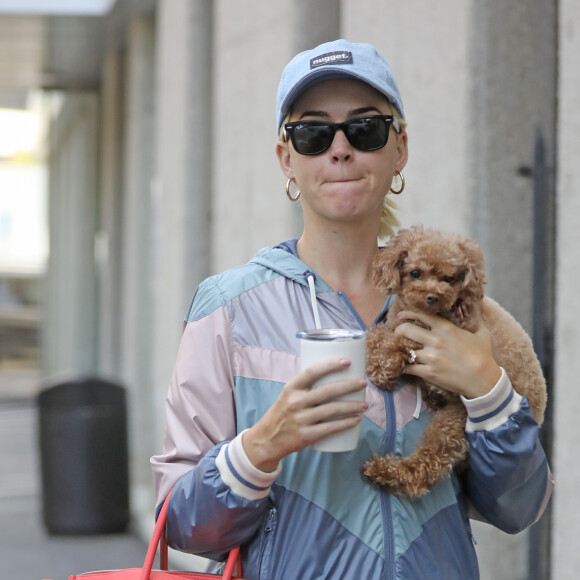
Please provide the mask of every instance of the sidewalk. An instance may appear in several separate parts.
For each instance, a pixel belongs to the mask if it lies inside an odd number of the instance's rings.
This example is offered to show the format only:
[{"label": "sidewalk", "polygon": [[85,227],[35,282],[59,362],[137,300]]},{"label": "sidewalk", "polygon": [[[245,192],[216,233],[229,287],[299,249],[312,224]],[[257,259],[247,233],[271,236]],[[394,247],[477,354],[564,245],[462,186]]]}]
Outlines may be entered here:
[{"label": "sidewalk", "polygon": [[0,546],[1,578],[8,580],[66,580],[70,574],[103,569],[142,567],[147,545],[132,533],[109,535],[77,536],[52,536],[46,533],[42,521],[41,488],[36,434],[37,414],[34,396],[14,397],[6,376],[0,375],[0,487]]}]

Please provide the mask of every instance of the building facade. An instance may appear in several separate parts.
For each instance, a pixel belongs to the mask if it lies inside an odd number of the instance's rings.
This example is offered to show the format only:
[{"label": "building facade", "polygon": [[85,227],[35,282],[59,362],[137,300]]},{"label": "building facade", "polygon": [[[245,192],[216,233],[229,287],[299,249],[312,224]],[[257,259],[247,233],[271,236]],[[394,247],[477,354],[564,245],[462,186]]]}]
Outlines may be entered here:
[{"label": "building facade", "polygon": [[544,430],[557,485],[550,510],[536,529],[511,537],[481,524],[475,527],[483,579],[575,578],[580,559],[574,540],[580,536],[580,506],[575,500],[575,454],[580,438],[574,420],[580,409],[580,393],[573,385],[579,369],[580,335],[573,326],[580,307],[574,295],[579,262],[576,239],[580,238],[580,178],[575,170],[575,151],[580,150],[580,73],[576,55],[580,53],[580,5],[572,0],[516,0],[512,2],[389,0],[212,0],[118,0],[104,18],[98,87],[80,92],[68,91],[52,123],[50,146],[50,214],[51,248],[47,288],[44,370],[47,378],[62,372],[97,373],[125,384],[129,394],[132,512],[144,535],[149,535],[154,499],[148,458],[161,449],[164,401],[186,310],[197,285],[204,277],[246,261],[260,248],[300,234],[300,211],[285,198],[283,177],[274,154],[276,89],[282,69],[297,51],[337,37],[374,44],[390,62],[400,85],[408,123],[410,158],[405,174],[408,186],[399,200],[402,225],[423,224],[468,235],[480,241],[487,259],[488,293],[507,307],[534,337],[550,382],[550,419]]}]

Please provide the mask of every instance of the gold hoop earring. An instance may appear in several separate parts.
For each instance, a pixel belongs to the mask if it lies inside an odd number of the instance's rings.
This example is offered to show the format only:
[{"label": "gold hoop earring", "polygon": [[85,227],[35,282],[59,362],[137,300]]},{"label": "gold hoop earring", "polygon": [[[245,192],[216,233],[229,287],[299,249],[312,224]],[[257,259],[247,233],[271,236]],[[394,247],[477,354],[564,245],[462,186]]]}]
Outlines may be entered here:
[{"label": "gold hoop earring", "polygon": [[298,201],[301,195],[301,192],[298,188],[295,196],[291,196],[290,189],[291,183],[296,183],[295,178],[291,178],[287,181],[285,190],[287,196],[290,201],[294,202]]},{"label": "gold hoop earring", "polygon": [[398,195],[402,193],[405,188],[406,183],[403,175],[401,171],[397,170],[396,169],[395,174],[395,175],[399,177],[400,181],[400,188],[397,190],[393,190],[392,185],[389,191],[394,194]]}]

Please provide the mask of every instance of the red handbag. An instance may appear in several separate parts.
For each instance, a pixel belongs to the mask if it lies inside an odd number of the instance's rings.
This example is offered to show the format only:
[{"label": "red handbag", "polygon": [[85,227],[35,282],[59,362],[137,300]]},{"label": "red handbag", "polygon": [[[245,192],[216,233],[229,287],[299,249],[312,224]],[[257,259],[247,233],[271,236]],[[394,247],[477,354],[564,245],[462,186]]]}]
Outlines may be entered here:
[{"label": "red handbag", "polygon": [[[169,495],[163,505],[158,517],[142,568],[134,568],[119,570],[100,571],[88,572],[70,576],[68,580],[207,580],[211,578],[220,578],[227,580],[234,578],[242,579],[240,547],[233,549],[230,553],[222,575],[191,572],[168,571],[167,546],[165,535],[165,526],[167,515]],[[160,549],[159,562],[160,570],[152,570],[158,544]],[[237,563],[237,576],[233,575]]]}]

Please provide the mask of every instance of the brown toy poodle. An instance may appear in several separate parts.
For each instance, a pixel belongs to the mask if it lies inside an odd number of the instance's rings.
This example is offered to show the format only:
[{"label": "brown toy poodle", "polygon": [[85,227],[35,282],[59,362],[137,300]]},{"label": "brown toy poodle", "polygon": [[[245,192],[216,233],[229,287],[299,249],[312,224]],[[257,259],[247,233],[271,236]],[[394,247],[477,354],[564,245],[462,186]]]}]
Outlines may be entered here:
[{"label": "brown toy poodle", "polygon": [[[369,331],[367,341],[367,362],[369,378],[381,389],[393,391],[408,364],[412,364],[417,344],[394,333],[395,327],[402,323],[396,316],[400,310],[422,311],[440,316],[469,331],[474,331],[476,324],[472,316],[474,306],[480,303],[482,318],[491,332],[493,351],[496,361],[504,368],[516,391],[527,398],[537,422],[542,424],[546,402],[546,383],[531,341],[519,323],[497,303],[484,295],[484,259],[476,242],[460,236],[416,226],[398,232],[378,254],[373,265],[375,281],[379,287],[396,296],[390,307],[386,321]],[[412,454],[406,457],[376,455],[365,463],[362,470],[364,478],[386,487],[389,491],[413,499],[427,493],[432,486],[465,462],[468,448],[465,432],[467,414],[459,395],[449,392],[410,375],[409,379],[419,386],[431,417],[418,445]]]}]

